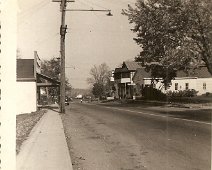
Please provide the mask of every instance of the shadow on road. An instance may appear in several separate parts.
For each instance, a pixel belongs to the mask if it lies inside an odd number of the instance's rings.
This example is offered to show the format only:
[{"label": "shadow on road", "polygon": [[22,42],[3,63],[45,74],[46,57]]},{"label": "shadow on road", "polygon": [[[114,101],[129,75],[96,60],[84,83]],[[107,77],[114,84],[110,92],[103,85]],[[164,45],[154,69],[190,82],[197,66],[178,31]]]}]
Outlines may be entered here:
[{"label": "shadow on road", "polygon": [[190,108],[184,105],[181,105],[173,103],[174,104],[168,103],[164,103],[150,102],[152,103],[144,102],[140,102],[126,103],[122,103],[114,102],[112,103],[105,103],[100,105],[102,105],[112,107],[126,108],[130,109],[129,108],[134,110],[135,109],[138,111],[144,111],[156,113],[165,115],[171,117],[186,119],[200,121],[211,122],[211,117],[212,119],[211,113],[212,115],[212,109],[202,107]]},{"label": "shadow on road", "polygon": [[210,109],[196,109],[194,110],[175,111],[167,111],[169,112],[165,111],[166,110],[162,111],[157,111],[161,114],[166,114],[166,116],[168,112],[168,115],[168,116],[173,117],[186,119],[190,119],[194,120],[201,121],[211,122],[211,114],[212,110]]}]

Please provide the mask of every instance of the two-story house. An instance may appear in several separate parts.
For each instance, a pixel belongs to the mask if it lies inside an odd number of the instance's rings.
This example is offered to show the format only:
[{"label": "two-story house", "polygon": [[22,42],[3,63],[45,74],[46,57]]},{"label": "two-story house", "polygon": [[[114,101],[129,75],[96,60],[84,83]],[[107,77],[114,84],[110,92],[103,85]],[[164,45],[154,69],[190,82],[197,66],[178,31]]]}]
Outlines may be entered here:
[{"label": "two-story house", "polygon": [[133,81],[133,77],[135,73],[136,70],[141,67],[140,63],[131,61],[125,61],[127,62],[123,62],[122,67],[118,68],[115,69],[114,74],[114,80],[116,91],[116,95],[114,95],[118,98],[133,98],[134,94],[135,96],[134,91],[135,85]]}]

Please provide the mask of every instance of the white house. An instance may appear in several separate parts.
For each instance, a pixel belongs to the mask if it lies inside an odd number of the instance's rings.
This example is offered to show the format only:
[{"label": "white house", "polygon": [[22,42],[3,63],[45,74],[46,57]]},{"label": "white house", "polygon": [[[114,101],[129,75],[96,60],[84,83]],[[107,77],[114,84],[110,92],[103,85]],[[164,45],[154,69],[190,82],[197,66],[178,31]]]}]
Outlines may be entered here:
[{"label": "white house", "polygon": [[37,105],[40,98],[41,90],[42,87],[54,87],[58,88],[60,83],[60,82],[57,81],[45,75],[41,74],[41,62],[36,52],[35,51],[34,55],[35,55],[34,59],[17,59],[17,78],[16,82],[17,110],[17,114],[29,113],[33,112],[37,110]]},{"label": "white house", "polygon": [[37,96],[36,77],[36,73],[34,69],[34,59],[17,59],[17,91],[16,95],[17,97],[17,114],[28,113],[29,113],[33,112],[37,110]]},{"label": "white house", "polygon": [[153,81],[151,77],[151,73],[146,72],[144,67],[140,68],[137,69],[133,78],[133,80],[136,85],[136,91],[140,92],[145,86],[148,86],[152,84],[154,88],[159,89],[164,92],[169,91],[176,91],[193,89],[197,91],[198,91],[197,95],[201,95],[207,93],[212,93],[212,77],[210,73],[208,71],[206,66],[200,66],[199,68],[194,71],[195,72],[190,71],[187,73],[180,71],[177,72],[177,76],[171,81],[171,86],[167,89],[164,88],[162,81],[161,77],[160,79],[159,77],[157,81]]},{"label": "white house", "polygon": [[193,89],[197,91],[198,91],[198,95],[201,95],[207,93],[212,93],[212,76],[208,71],[207,67],[205,66],[200,66],[194,73],[192,72],[188,72],[187,74],[182,71],[177,72],[177,77],[173,80],[172,81],[169,90],[174,91],[184,90]]}]

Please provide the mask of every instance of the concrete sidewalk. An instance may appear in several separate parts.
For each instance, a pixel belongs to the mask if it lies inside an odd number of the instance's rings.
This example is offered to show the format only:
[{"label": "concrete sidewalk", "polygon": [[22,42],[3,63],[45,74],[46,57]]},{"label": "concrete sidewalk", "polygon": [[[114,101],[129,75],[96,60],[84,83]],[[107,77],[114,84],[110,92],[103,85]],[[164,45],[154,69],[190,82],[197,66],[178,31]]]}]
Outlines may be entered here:
[{"label": "concrete sidewalk", "polygon": [[63,128],[62,121],[58,112],[50,110],[48,110],[41,119],[38,123],[33,129],[29,137],[23,144],[20,152],[17,156],[16,165],[16,170],[73,170],[71,161],[65,137]]}]

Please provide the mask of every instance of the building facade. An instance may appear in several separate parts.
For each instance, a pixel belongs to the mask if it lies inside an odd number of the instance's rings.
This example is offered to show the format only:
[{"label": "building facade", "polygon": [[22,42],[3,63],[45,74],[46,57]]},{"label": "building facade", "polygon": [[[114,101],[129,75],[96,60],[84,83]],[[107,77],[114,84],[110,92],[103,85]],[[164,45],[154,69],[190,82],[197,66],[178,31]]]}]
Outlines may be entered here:
[{"label": "building facade", "polygon": [[169,89],[169,90],[174,91],[184,90],[193,89],[199,92],[196,94],[200,95],[208,93],[212,93],[212,77],[208,70],[206,66],[200,66],[199,68],[194,71],[196,72],[191,72],[191,71],[187,73],[181,71],[177,72],[177,77],[173,80]]},{"label": "building facade", "polygon": [[121,98],[119,99],[128,98],[133,98],[133,97],[135,94],[135,89],[134,91],[135,85],[135,83],[133,81],[133,77],[135,73],[136,70],[141,67],[140,63],[136,62],[131,62],[127,61],[129,62],[123,62],[122,67],[120,68],[116,68],[114,72],[114,82],[116,90],[116,98]]},{"label": "building facade", "polygon": [[17,114],[29,113],[33,112],[37,110],[37,97],[36,78],[36,74],[34,64],[34,59],[17,59],[17,102]]},{"label": "building facade", "polygon": [[19,114],[35,112],[41,99],[41,91],[43,87],[46,91],[48,87],[52,87],[59,88],[60,82],[49,77],[41,73],[41,61],[37,54],[36,50],[34,53],[34,59],[17,59],[17,78],[16,82],[17,102],[17,114]]},{"label": "building facade", "polygon": [[176,76],[171,82],[170,86],[166,89],[165,88],[162,82],[163,80],[160,78],[156,79],[158,80],[153,80],[151,77],[151,72],[146,72],[144,66],[143,68],[139,68],[137,69],[133,78],[133,81],[136,85],[136,89],[137,93],[141,94],[142,89],[146,86],[148,86],[152,85],[154,88],[159,89],[163,92],[166,93],[167,91],[171,91],[175,92],[179,91],[188,90],[194,89],[194,90],[198,91],[197,95],[200,95],[208,93],[212,93],[212,77],[210,73],[208,71],[206,66],[200,66],[200,67],[193,72],[194,71],[189,71],[186,73],[182,71],[178,71]]}]

